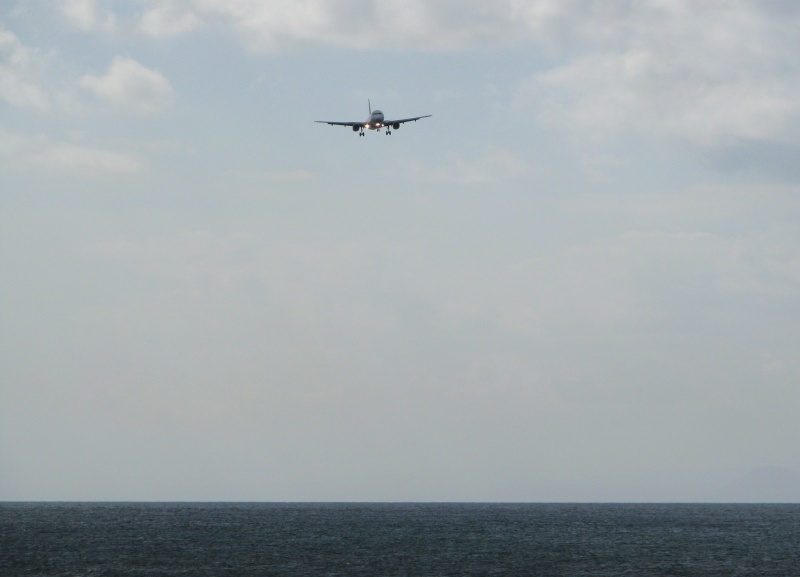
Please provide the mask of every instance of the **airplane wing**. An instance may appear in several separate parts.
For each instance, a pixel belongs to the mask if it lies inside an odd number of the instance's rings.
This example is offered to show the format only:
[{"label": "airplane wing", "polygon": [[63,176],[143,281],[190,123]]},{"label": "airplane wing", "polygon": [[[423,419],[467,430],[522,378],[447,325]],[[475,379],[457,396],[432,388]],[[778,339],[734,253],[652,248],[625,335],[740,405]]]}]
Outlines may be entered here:
[{"label": "airplane wing", "polygon": [[384,120],[383,124],[387,125],[400,124],[412,121],[416,121],[420,119],[432,116],[433,115],[424,115],[424,116],[395,120]]},{"label": "airplane wing", "polygon": [[314,121],[318,123],[323,123],[331,125],[335,125],[355,127],[362,127],[366,124],[362,122],[343,122],[323,121]]}]

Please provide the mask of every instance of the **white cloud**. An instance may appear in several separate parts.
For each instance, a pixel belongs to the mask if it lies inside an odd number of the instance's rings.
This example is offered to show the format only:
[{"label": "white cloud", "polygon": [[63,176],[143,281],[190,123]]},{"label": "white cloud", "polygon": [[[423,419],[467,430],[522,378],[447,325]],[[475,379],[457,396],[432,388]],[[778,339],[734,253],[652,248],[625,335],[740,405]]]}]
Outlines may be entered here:
[{"label": "white cloud", "polygon": [[573,56],[565,63],[534,75],[518,96],[518,105],[539,110],[540,120],[601,138],[627,132],[682,139],[704,146],[724,144],[741,140],[774,140],[795,142],[800,118],[800,66],[788,55],[800,52],[800,38],[796,34],[797,18],[781,19],[765,12],[758,4],[746,1],[724,3],[688,4],[684,2],[660,2],[655,0],[636,4],[623,10],[589,11],[598,18],[590,29],[578,19],[574,38],[570,42]]},{"label": "white cloud", "polygon": [[540,42],[560,28],[552,23],[563,21],[575,7],[574,2],[501,0],[489,4],[480,0],[381,0],[273,0],[266,2],[255,0],[138,0],[142,8],[132,16],[115,14],[111,3],[100,0],[67,0],[60,8],[71,24],[87,32],[113,32],[123,26],[129,26],[145,34],[156,37],[167,37],[207,28],[231,29],[254,50],[274,51],[305,43],[316,43],[366,49],[397,49],[446,50],[481,47],[490,48],[528,40],[535,34]]},{"label": "white cloud", "polygon": [[477,0],[427,2],[420,0],[384,0],[380,2],[357,0],[278,0],[267,2],[252,0],[223,1],[219,0],[174,0],[170,2],[150,2],[139,23],[140,31],[156,36],[168,36],[211,25],[232,28],[252,49],[268,51],[277,50],[300,43],[320,43],[354,48],[421,49],[443,50],[494,45],[524,38],[529,26],[541,27],[541,23],[556,12],[552,1],[537,2],[538,10],[526,10],[526,19],[519,18],[520,8],[515,0],[488,4]]},{"label": "white cloud", "polygon": [[100,77],[88,75],[83,77],[80,83],[83,87],[91,91],[96,95],[118,109],[139,114],[149,114],[158,112],[166,108],[173,102],[175,97],[174,92],[168,80],[160,73],[144,66],[134,59],[117,56],[112,62],[106,75]]},{"label": "white cloud", "polygon": [[14,169],[59,172],[70,172],[92,177],[119,174],[125,175],[139,172],[142,168],[141,162],[136,158],[127,154],[65,142],[55,142],[45,136],[30,136],[11,133],[0,129],[0,159],[6,159]]},{"label": "white cloud", "polygon": [[197,8],[186,2],[168,0],[151,4],[142,15],[137,28],[145,34],[156,37],[166,37],[180,34],[205,27],[202,5]]},{"label": "white cloud", "polygon": [[4,100],[13,106],[41,111],[49,111],[52,107],[51,101],[45,92],[39,85],[40,53],[24,46],[13,32],[0,28],[0,100]]},{"label": "white cloud", "polygon": [[[800,78],[775,78],[756,67],[750,70],[742,70],[728,79],[702,75],[691,61],[680,62],[670,61],[670,57],[646,50],[620,53],[586,56],[561,68],[536,75],[531,90],[539,101],[540,117],[547,122],[603,136],[631,131],[664,136],[676,136],[704,145],[724,143],[739,139],[765,139],[790,136],[786,128],[796,124],[800,110]],[[736,66],[735,62],[720,62],[720,66]]]},{"label": "white cloud", "polygon": [[505,0],[488,4],[480,1],[364,0],[281,0],[271,1],[173,0],[169,2],[148,2],[138,24],[141,31],[154,36],[173,35],[201,28],[230,29],[254,50],[275,51],[301,44],[322,44],[360,49],[423,50],[491,49],[528,44],[547,48],[558,63],[548,70],[537,72],[520,89],[515,100],[519,108],[537,109],[540,120],[600,139],[627,132],[684,140],[703,146],[717,146],[745,140],[772,140],[796,142],[800,120],[800,67],[793,55],[800,52],[799,11],[766,6],[751,0],[698,4],[686,1],[649,0],[633,3],[611,3],[594,0]]},{"label": "white cloud", "polygon": [[71,24],[86,32],[101,32],[110,33],[115,31],[117,27],[117,20],[115,14],[108,8],[98,6],[97,0],[67,0],[61,4],[61,10]]}]

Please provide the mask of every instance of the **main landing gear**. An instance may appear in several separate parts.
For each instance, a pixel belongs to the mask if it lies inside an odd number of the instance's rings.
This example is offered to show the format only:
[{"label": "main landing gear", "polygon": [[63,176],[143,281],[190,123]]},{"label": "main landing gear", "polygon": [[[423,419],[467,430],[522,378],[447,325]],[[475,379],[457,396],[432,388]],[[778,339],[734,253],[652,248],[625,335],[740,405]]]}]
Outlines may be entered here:
[{"label": "main landing gear", "polygon": [[[391,129],[387,125],[385,132],[386,135],[391,135],[392,133]],[[365,136],[365,133],[363,129],[362,128],[359,132],[359,137],[361,137]]]}]

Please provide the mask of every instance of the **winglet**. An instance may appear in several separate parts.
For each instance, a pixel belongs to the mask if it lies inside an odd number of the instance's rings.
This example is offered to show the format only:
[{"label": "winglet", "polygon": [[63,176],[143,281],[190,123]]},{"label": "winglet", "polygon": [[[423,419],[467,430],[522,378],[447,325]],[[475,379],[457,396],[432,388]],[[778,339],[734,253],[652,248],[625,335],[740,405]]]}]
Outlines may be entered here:
[{"label": "winglet", "polygon": [[371,116],[372,113],[371,108],[371,104],[369,98],[368,101],[369,115]]}]

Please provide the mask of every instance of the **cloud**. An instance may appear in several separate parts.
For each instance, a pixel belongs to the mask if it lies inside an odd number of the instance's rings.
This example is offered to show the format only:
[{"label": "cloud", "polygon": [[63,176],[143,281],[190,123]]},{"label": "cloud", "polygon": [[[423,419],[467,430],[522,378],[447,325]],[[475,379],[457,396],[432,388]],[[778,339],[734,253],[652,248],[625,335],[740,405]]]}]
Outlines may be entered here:
[{"label": "cloud", "polygon": [[[800,81],[794,78],[777,78],[763,73],[759,67],[741,71],[728,79],[704,74],[690,61],[676,62],[668,56],[646,49],[619,53],[586,56],[563,67],[536,75],[531,89],[538,98],[541,119],[549,123],[567,126],[576,131],[607,135],[631,131],[665,136],[676,136],[700,144],[711,145],[744,139],[757,140],[790,135],[783,129],[796,123],[800,109]],[[735,62],[719,62],[723,66],[732,66]]]},{"label": "cloud", "polygon": [[118,109],[144,115],[158,112],[168,107],[174,100],[175,96],[174,91],[169,82],[163,75],[156,71],[148,68],[131,58],[116,56],[112,62],[106,75],[100,77],[88,75],[83,77],[80,82],[81,86],[89,90],[99,97]]},{"label": "cloud", "polygon": [[139,31],[147,35],[157,37],[167,37],[186,33],[206,26],[205,18],[207,15],[200,4],[196,7],[187,2],[173,1],[168,0],[162,2],[150,3],[150,7],[143,13],[137,27]]},{"label": "cloud", "polygon": [[562,26],[552,26],[568,17],[575,2],[502,0],[490,4],[479,0],[440,0],[433,2],[417,0],[274,0],[267,2],[256,0],[140,0],[141,9],[132,15],[116,16],[107,3],[102,5],[96,0],[69,0],[61,9],[72,24],[88,32],[110,32],[124,25],[150,36],[164,38],[203,29],[230,30],[255,51],[277,51],[304,44],[332,45],[360,49],[379,49],[450,50],[476,48],[494,48],[530,40],[533,33],[540,42]]},{"label": "cloud", "polygon": [[67,0],[61,4],[61,10],[71,24],[84,31],[89,32],[96,32],[113,33],[117,28],[117,20],[116,16],[110,9],[98,6],[97,0]]},{"label": "cloud", "polygon": [[174,0],[170,2],[150,2],[139,23],[139,30],[154,36],[169,36],[208,26],[230,28],[254,50],[265,51],[281,50],[299,44],[326,44],[361,49],[405,49],[446,50],[482,46],[487,47],[524,38],[530,26],[535,26],[558,11],[551,0],[536,2],[537,9],[525,9],[525,20],[518,17],[525,7],[515,0],[510,0],[489,4],[475,0],[427,2],[420,0],[385,0],[378,2],[366,0],[277,0],[270,2],[243,0],[232,2],[217,0]]},{"label": "cloud", "polygon": [[103,149],[78,145],[66,142],[55,142],[46,137],[21,135],[0,129],[0,159],[7,159],[14,169],[60,172],[70,172],[92,177],[112,175],[116,174],[127,175],[139,172],[142,168],[141,162],[133,156]]},{"label": "cloud", "polygon": [[[135,26],[148,36],[165,37],[202,29],[230,30],[253,50],[271,52],[310,44],[345,47],[353,49],[420,50],[424,51],[504,48],[534,45],[553,58],[553,66],[533,72],[514,97],[516,109],[538,110],[538,120],[600,141],[627,132],[687,142],[702,147],[731,146],[743,141],[796,143],[800,119],[800,66],[792,55],[800,52],[800,37],[796,35],[800,12],[785,6],[743,0],[721,3],[651,0],[633,3],[610,3],[593,0],[504,0],[489,4],[475,0],[426,2],[422,0],[279,0],[273,1],[171,0],[164,2],[145,1]],[[93,2],[78,2],[71,9],[81,14],[95,14],[98,10]]]},{"label": "cloud", "polygon": [[800,124],[800,66],[788,55],[800,52],[800,37],[796,36],[797,13],[781,18],[762,9],[758,4],[747,1],[715,3],[658,2],[654,0],[590,13],[598,18],[591,26],[578,17],[574,34],[563,47],[571,54],[565,62],[533,75],[517,94],[518,106],[538,110],[540,121],[601,139],[624,133],[637,133],[660,138],[676,138],[701,146],[716,146],[749,140],[797,142],[797,129]]},{"label": "cloud", "polygon": [[46,93],[39,85],[39,72],[41,56],[38,52],[24,46],[15,34],[7,30],[0,28],[0,99],[18,108],[31,109],[42,112],[49,111],[52,107],[52,103]]}]

